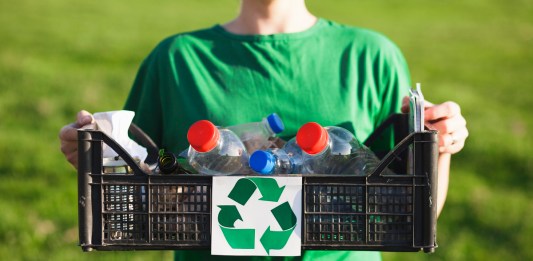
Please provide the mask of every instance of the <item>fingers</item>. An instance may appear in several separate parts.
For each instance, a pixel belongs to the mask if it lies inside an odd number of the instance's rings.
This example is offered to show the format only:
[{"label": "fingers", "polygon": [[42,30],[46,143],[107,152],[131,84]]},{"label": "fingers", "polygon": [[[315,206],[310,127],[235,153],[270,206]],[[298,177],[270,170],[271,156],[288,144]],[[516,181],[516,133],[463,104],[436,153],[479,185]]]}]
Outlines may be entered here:
[{"label": "fingers", "polygon": [[[460,106],[456,103],[450,101],[435,105],[425,100],[424,107],[425,125],[430,129],[438,131],[439,147],[439,153],[449,153],[453,154],[459,152],[464,147],[465,141],[469,134],[468,130],[466,127],[466,119],[461,114]],[[407,114],[410,110],[409,96],[405,96],[402,101],[401,111]]]},{"label": "fingers", "polygon": [[60,148],[62,153],[63,153],[68,162],[72,164],[75,168],[77,168],[78,162],[78,147],[77,140],[71,140],[69,141],[65,140],[61,140],[61,144]]},{"label": "fingers", "polygon": [[451,133],[448,133],[440,135],[439,136],[439,152],[442,153],[447,153],[454,154],[460,151],[464,148],[465,142],[469,134],[467,128],[463,128],[459,130]]},{"label": "fingers", "polygon": [[77,154],[78,149],[77,144],[77,126],[76,122],[71,124],[67,125],[62,128],[59,134],[59,138],[61,142],[60,145],[60,149],[63,154],[68,161],[77,169]]},{"label": "fingers", "polygon": [[424,110],[425,116],[425,120],[428,121],[433,121],[445,118],[450,118],[460,114],[461,113],[459,105],[457,103],[448,101],[437,105],[427,104],[428,107]]},{"label": "fingers", "polygon": [[60,132],[59,136],[61,143],[60,148],[65,157],[73,166],[77,168],[77,149],[78,151],[77,142],[77,131],[76,124],[72,123],[63,127]]},{"label": "fingers", "polygon": [[61,141],[70,141],[77,140],[77,124],[73,123],[61,127],[63,128],[60,130],[59,137]]},{"label": "fingers", "polygon": [[94,123],[94,119],[91,113],[88,112],[84,110],[80,110],[82,111],[78,112],[77,117],[76,124],[78,128]]},{"label": "fingers", "polygon": [[430,122],[426,122],[425,124],[428,128],[429,129],[438,130],[439,132],[446,133],[452,133],[466,127],[466,120],[461,116],[454,116],[450,118],[442,118],[439,120],[435,120]]},{"label": "fingers", "polygon": [[402,100],[402,104],[401,111],[404,113],[408,113],[410,110],[409,98],[408,96],[404,96]]},{"label": "fingers", "polygon": [[77,143],[78,137],[77,129],[94,124],[94,120],[93,115],[83,109],[82,111],[78,112],[75,122],[62,127],[59,133],[60,145],[60,150],[63,153],[68,162],[69,161],[76,169],[78,165],[78,145]]},{"label": "fingers", "polygon": [[94,119],[92,115],[88,112],[84,110],[83,110],[79,112],[78,111],[76,122],[64,126],[60,131],[59,136],[60,140],[64,141],[70,141],[77,140],[77,129],[91,124],[94,124]]},{"label": "fingers", "polygon": [[460,151],[464,147],[465,141],[469,134],[466,125],[467,123],[465,118],[461,114],[460,106],[454,102],[447,102],[435,105],[428,107],[425,111],[426,126],[427,126],[431,129],[438,131],[439,145],[439,153],[449,153],[454,154]]}]

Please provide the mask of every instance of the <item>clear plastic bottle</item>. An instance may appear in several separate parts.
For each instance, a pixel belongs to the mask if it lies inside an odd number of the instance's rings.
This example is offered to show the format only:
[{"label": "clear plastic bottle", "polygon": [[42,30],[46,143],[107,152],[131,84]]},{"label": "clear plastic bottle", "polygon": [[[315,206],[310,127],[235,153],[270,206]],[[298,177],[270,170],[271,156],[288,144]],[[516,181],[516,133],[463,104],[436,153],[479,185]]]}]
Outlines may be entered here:
[{"label": "clear plastic bottle", "polygon": [[319,124],[315,122],[310,122],[303,125],[298,131],[296,138],[296,142],[300,147],[308,156],[304,157],[304,161],[302,164],[302,174],[339,174],[366,175],[370,174],[368,166],[372,166],[380,162],[375,156],[371,157],[373,154],[369,149],[358,141],[352,133],[343,128],[335,126],[323,127]]},{"label": "clear plastic bottle", "polygon": [[294,157],[287,153],[284,149],[278,148],[263,150],[258,150],[253,153],[250,157],[249,162],[251,169],[256,172],[263,175],[282,174],[295,174],[300,172],[301,160]]},{"label": "clear plastic bottle", "polygon": [[248,154],[243,144],[236,134],[230,130],[223,128],[217,128],[214,124],[207,120],[200,120],[191,125],[187,134],[187,138],[190,144],[187,157],[189,164],[201,174],[218,175],[241,174],[247,174],[251,173],[248,163]]},{"label": "clear plastic bottle", "polygon": [[245,146],[249,154],[250,154],[257,150],[264,150],[271,147],[273,144],[272,137],[273,139],[276,135],[284,130],[284,125],[280,117],[275,113],[273,113],[262,119],[263,120],[259,122],[253,122],[229,126],[225,127],[234,132],[238,136]]},{"label": "clear plastic bottle", "polygon": [[303,151],[300,147],[296,142],[296,137],[293,138],[286,142],[282,148],[288,155],[292,160],[295,165],[298,166],[295,173],[300,174],[302,174],[302,166],[305,159],[305,158],[309,156],[305,153]]}]

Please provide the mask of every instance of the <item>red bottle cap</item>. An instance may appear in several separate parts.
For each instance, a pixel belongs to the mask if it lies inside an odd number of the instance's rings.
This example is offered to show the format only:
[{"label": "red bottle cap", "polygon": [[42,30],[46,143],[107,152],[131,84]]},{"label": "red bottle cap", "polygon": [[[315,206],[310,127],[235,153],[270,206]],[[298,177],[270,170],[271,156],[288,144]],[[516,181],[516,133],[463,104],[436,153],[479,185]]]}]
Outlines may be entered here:
[{"label": "red bottle cap", "polygon": [[187,138],[192,148],[199,152],[207,152],[213,149],[217,145],[220,135],[218,128],[214,124],[207,120],[200,120],[191,125],[189,129],[187,134]]},{"label": "red bottle cap", "polygon": [[296,142],[299,147],[305,152],[309,154],[316,154],[322,151],[326,148],[328,140],[328,134],[326,130],[319,124],[315,122],[310,122],[301,126],[297,133],[296,138]]}]

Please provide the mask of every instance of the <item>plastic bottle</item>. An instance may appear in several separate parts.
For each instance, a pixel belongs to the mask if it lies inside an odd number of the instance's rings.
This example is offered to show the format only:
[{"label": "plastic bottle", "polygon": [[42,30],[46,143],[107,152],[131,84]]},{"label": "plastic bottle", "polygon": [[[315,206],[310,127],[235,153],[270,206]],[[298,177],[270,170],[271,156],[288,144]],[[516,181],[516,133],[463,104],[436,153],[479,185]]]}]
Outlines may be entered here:
[{"label": "plastic bottle", "polygon": [[296,138],[296,142],[300,147],[308,156],[304,157],[304,161],[302,165],[302,173],[307,174],[341,174],[364,175],[370,174],[367,167],[374,164],[374,161],[380,161],[376,158],[367,156],[371,151],[357,140],[353,134],[347,130],[343,128],[335,126],[323,127],[319,124],[315,122],[310,122],[303,125],[298,131]]},{"label": "plastic bottle", "polygon": [[223,128],[217,128],[212,122],[205,120],[200,120],[191,125],[187,134],[187,138],[190,144],[187,157],[189,164],[201,174],[219,175],[240,174],[249,174],[251,171],[248,165],[248,154],[243,144],[236,134],[230,130]]},{"label": "plastic bottle", "polygon": [[259,122],[253,122],[229,126],[225,127],[234,132],[244,144],[249,154],[253,153],[257,150],[264,150],[271,147],[273,144],[272,140],[276,135],[284,130],[284,125],[280,117],[275,113],[273,113],[262,119],[263,120]]},{"label": "plastic bottle", "polygon": [[302,158],[306,155],[300,147],[296,142],[296,137],[293,138],[286,142],[282,148],[289,156],[295,158],[300,161],[304,159]]},{"label": "plastic bottle", "polygon": [[258,150],[253,153],[250,157],[249,162],[251,169],[256,172],[263,175],[282,174],[295,174],[300,172],[301,163],[300,159],[296,158],[289,154],[283,149],[279,148],[273,148],[275,149],[262,150]]}]

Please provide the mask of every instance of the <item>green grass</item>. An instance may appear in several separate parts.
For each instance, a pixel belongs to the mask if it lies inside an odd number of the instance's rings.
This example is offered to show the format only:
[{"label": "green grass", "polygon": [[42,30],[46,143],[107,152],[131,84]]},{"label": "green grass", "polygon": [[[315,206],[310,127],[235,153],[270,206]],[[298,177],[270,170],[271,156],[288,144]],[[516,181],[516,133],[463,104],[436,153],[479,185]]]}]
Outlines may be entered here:
[{"label": "green grass", "polygon": [[[77,183],[75,171],[66,162],[59,150],[58,131],[65,124],[73,120],[78,110],[103,111],[121,108],[140,62],[157,42],[169,35],[226,21],[237,13],[238,0],[157,1],[153,3],[144,1],[75,2],[63,0],[20,1],[0,1],[0,135],[0,260],[171,260],[171,251],[105,252],[82,253],[77,243]],[[348,24],[374,29],[385,34],[399,45],[409,62],[414,82],[421,82],[427,99],[436,102],[454,100],[461,104],[471,135],[464,150],[453,158],[451,182],[448,199],[438,225],[438,248],[434,254],[412,253],[384,253],[384,260],[533,260],[533,251],[529,239],[533,237],[533,203],[530,192],[533,188],[533,153],[531,105],[533,101],[533,2],[526,0],[484,0],[431,2],[419,0],[408,1],[344,0],[328,1],[308,0],[309,8],[320,16]]]}]

